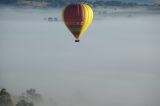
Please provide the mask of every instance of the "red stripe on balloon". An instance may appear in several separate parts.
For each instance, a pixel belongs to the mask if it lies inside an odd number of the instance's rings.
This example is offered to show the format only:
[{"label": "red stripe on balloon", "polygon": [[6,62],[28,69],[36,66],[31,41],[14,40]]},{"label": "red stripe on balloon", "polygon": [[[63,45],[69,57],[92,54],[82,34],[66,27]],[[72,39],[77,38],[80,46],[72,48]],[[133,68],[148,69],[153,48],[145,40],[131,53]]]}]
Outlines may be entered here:
[{"label": "red stripe on balloon", "polygon": [[72,33],[75,37],[76,38],[78,39],[80,34],[80,32],[72,32]]},{"label": "red stripe on balloon", "polygon": [[65,8],[64,13],[64,21],[67,23],[76,22],[74,23],[78,22],[81,23],[83,21],[84,17],[84,13],[83,6],[80,4],[71,4],[73,5],[69,5]]}]

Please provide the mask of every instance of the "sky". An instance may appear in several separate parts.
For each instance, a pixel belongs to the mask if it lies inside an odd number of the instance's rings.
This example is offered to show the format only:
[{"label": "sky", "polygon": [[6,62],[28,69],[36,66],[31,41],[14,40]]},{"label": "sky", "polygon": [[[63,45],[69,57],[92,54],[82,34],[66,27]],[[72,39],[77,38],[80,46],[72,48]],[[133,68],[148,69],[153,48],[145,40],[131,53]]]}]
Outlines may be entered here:
[{"label": "sky", "polygon": [[53,102],[56,102],[57,106],[69,106],[74,105],[83,106],[95,106],[99,105],[104,106],[159,106],[160,90],[159,92],[160,85],[159,83],[160,79],[159,74],[160,64],[160,59],[159,55],[160,49],[160,36],[159,38],[160,30],[159,31],[160,23],[160,14],[133,14],[133,17],[129,18],[125,16],[113,17],[107,17],[105,18],[101,17],[95,19],[85,34],[81,39],[79,43],[74,43],[74,38],[65,26],[62,21],[54,22],[49,22],[43,19],[50,16],[54,16],[61,17],[61,10],[42,10],[34,9],[36,10],[28,9],[1,9],[0,12],[0,82],[0,88],[5,87],[13,95],[19,95],[27,89],[34,88],[38,90],[38,92],[42,94],[45,99],[52,98]]}]

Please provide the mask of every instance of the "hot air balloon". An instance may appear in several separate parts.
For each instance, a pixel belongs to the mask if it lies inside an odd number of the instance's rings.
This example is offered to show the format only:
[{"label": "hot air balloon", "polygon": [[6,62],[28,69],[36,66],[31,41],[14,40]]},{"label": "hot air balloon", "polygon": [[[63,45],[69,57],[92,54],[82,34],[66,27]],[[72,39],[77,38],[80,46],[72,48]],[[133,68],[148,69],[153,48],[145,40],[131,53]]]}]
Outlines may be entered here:
[{"label": "hot air balloon", "polygon": [[73,4],[67,5],[64,9],[62,13],[62,18],[64,22],[64,23],[74,36],[76,40],[75,41],[75,42],[79,42],[80,37],[83,36],[84,33],[87,29],[91,23],[93,18],[93,12],[92,8],[89,5],[82,3],[78,4]]}]

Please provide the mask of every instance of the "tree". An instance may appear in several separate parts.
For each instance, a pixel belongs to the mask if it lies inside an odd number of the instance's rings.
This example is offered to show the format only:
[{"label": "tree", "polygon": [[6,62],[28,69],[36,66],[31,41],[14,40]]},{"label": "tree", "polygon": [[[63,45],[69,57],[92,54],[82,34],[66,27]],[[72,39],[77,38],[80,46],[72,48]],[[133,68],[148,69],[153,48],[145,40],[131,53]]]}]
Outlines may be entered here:
[{"label": "tree", "polygon": [[37,94],[36,89],[30,88],[32,89],[26,90],[26,94],[27,98],[28,98],[35,102],[42,102],[42,97],[38,92]]},{"label": "tree", "polygon": [[21,99],[23,100],[21,100],[15,105],[18,106],[33,106],[35,105],[31,102],[26,102],[28,101]]},{"label": "tree", "polygon": [[13,106],[12,100],[9,93],[7,92],[5,88],[3,88],[2,90],[1,88],[0,95],[0,106]]}]

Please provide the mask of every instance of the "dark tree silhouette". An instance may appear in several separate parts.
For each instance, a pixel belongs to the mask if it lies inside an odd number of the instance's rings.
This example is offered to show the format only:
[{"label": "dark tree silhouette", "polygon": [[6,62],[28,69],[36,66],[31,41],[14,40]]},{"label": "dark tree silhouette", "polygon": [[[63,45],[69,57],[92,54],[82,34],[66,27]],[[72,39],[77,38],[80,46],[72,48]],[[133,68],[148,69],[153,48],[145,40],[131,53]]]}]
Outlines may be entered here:
[{"label": "dark tree silhouette", "polygon": [[0,95],[0,106],[13,106],[13,103],[9,93],[7,92],[5,88],[3,88],[2,90],[1,88]]}]

